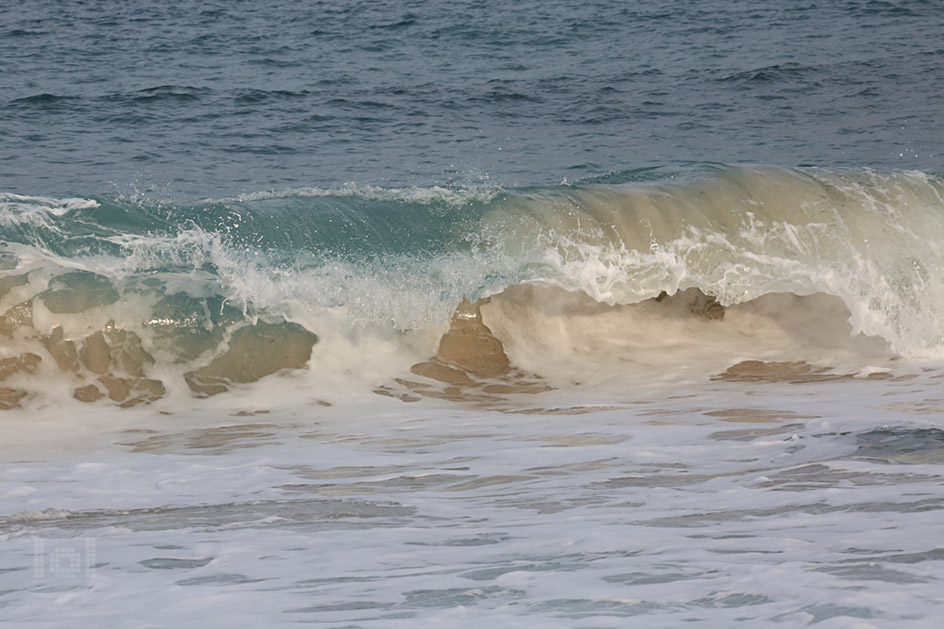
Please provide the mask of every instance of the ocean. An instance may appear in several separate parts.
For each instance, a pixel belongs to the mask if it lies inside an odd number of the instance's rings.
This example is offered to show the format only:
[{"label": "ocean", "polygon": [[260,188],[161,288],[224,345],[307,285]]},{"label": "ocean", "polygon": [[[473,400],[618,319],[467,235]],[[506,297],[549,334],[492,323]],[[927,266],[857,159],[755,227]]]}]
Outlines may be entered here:
[{"label": "ocean", "polygon": [[159,627],[172,626],[481,627],[930,627],[944,614],[944,425],[944,6],[935,2],[491,2],[86,2],[0,3],[0,620],[8,627]]}]

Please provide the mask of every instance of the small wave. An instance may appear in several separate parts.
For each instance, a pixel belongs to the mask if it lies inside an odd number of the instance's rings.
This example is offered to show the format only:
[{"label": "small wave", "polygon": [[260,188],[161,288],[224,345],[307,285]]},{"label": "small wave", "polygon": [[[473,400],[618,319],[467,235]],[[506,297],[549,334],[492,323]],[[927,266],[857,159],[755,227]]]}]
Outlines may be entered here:
[{"label": "small wave", "polygon": [[59,95],[47,93],[43,93],[12,100],[9,105],[17,108],[32,109],[37,107],[48,108],[53,108],[77,103],[82,101],[81,97]]},{"label": "small wave", "polygon": [[0,193],[0,208],[9,211],[19,211],[40,208],[57,216],[62,216],[71,211],[75,210],[95,208],[99,207],[99,203],[93,199],[73,198],[66,198],[60,199],[44,197],[20,195],[11,193]]},{"label": "small wave", "polygon": [[[239,202],[249,202],[276,199],[299,198],[356,198],[368,201],[376,201],[412,203],[424,205],[437,204],[459,207],[472,202],[485,204],[491,202],[504,192],[501,187],[484,185],[458,188],[436,186],[426,187],[388,188],[369,185],[359,185],[351,183],[341,187],[329,188],[303,187],[284,190],[248,193],[242,194],[232,199]],[[207,202],[226,202],[226,198]]]},{"label": "small wave", "polygon": [[206,89],[187,86],[161,85],[136,91],[130,95],[132,102],[139,103],[150,103],[164,101],[169,101],[185,103],[197,101],[210,91]]},{"label": "small wave", "polygon": [[41,510],[28,510],[15,513],[4,517],[0,517],[0,524],[4,525],[48,521],[65,519],[75,517],[75,512],[63,509],[49,508]]},{"label": "small wave", "polygon": [[251,104],[264,103],[273,101],[294,100],[306,98],[310,96],[311,92],[304,90],[299,91],[246,89],[239,91],[233,98],[234,102],[240,104]]},{"label": "small wave", "polygon": [[784,81],[793,81],[807,76],[813,73],[815,68],[791,62],[792,63],[778,64],[727,75],[719,79],[720,81],[750,84],[755,83],[774,83]]}]

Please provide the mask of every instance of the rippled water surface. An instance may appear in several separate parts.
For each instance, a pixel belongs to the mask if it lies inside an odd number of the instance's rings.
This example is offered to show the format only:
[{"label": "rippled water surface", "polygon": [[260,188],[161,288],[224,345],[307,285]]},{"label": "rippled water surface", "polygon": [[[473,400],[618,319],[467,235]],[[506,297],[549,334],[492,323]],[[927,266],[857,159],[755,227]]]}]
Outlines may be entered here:
[{"label": "rippled water surface", "polygon": [[483,179],[506,185],[548,184],[636,168],[702,161],[940,169],[942,139],[938,100],[944,85],[944,15],[939,3],[860,1],[771,5],[759,2],[496,2],[461,2],[226,2],[130,2],[7,4],[2,15],[0,91],[0,179],[4,190],[28,194],[88,194],[151,189],[161,194],[216,195],[298,185],[466,183]]}]

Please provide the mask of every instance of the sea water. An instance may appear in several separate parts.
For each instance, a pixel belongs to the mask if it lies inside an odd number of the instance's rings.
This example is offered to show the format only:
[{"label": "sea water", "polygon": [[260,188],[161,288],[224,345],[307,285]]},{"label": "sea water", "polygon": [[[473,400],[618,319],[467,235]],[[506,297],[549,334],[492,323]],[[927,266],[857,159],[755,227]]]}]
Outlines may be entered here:
[{"label": "sea water", "polygon": [[0,613],[5,626],[315,625],[356,627],[477,626],[622,627],[732,626],[927,627],[941,614],[944,434],[944,179],[941,172],[944,12],[929,3],[851,2],[821,6],[738,2],[656,3],[198,3],[182,2],[4,5],[0,20]]}]

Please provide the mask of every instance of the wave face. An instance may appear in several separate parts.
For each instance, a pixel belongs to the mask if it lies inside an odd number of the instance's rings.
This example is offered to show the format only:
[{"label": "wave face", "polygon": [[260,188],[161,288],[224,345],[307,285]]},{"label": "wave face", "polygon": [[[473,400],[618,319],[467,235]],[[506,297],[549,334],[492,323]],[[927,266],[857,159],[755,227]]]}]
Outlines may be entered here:
[{"label": "wave face", "polygon": [[[427,357],[460,301],[496,298],[482,313],[521,355],[547,341],[534,313],[558,295],[583,295],[584,306],[606,310],[695,292],[726,309],[769,304],[778,295],[804,299],[802,308],[821,307],[848,321],[844,334],[882,338],[892,353],[904,356],[938,356],[944,349],[944,178],[925,173],[706,165],[688,170],[631,171],[570,185],[524,188],[307,188],[196,201],[96,197],[60,199],[0,194],[0,325],[7,357],[0,366],[8,406],[28,395],[36,374],[67,373],[62,387],[84,402],[106,397],[130,405],[157,400],[173,390],[208,396],[286,369],[345,364],[348,371],[372,372],[371,361],[388,355],[397,366]],[[624,343],[619,326],[600,326],[594,351]],[[668,323],[649,328],[650,343],[671,342]]]}]

